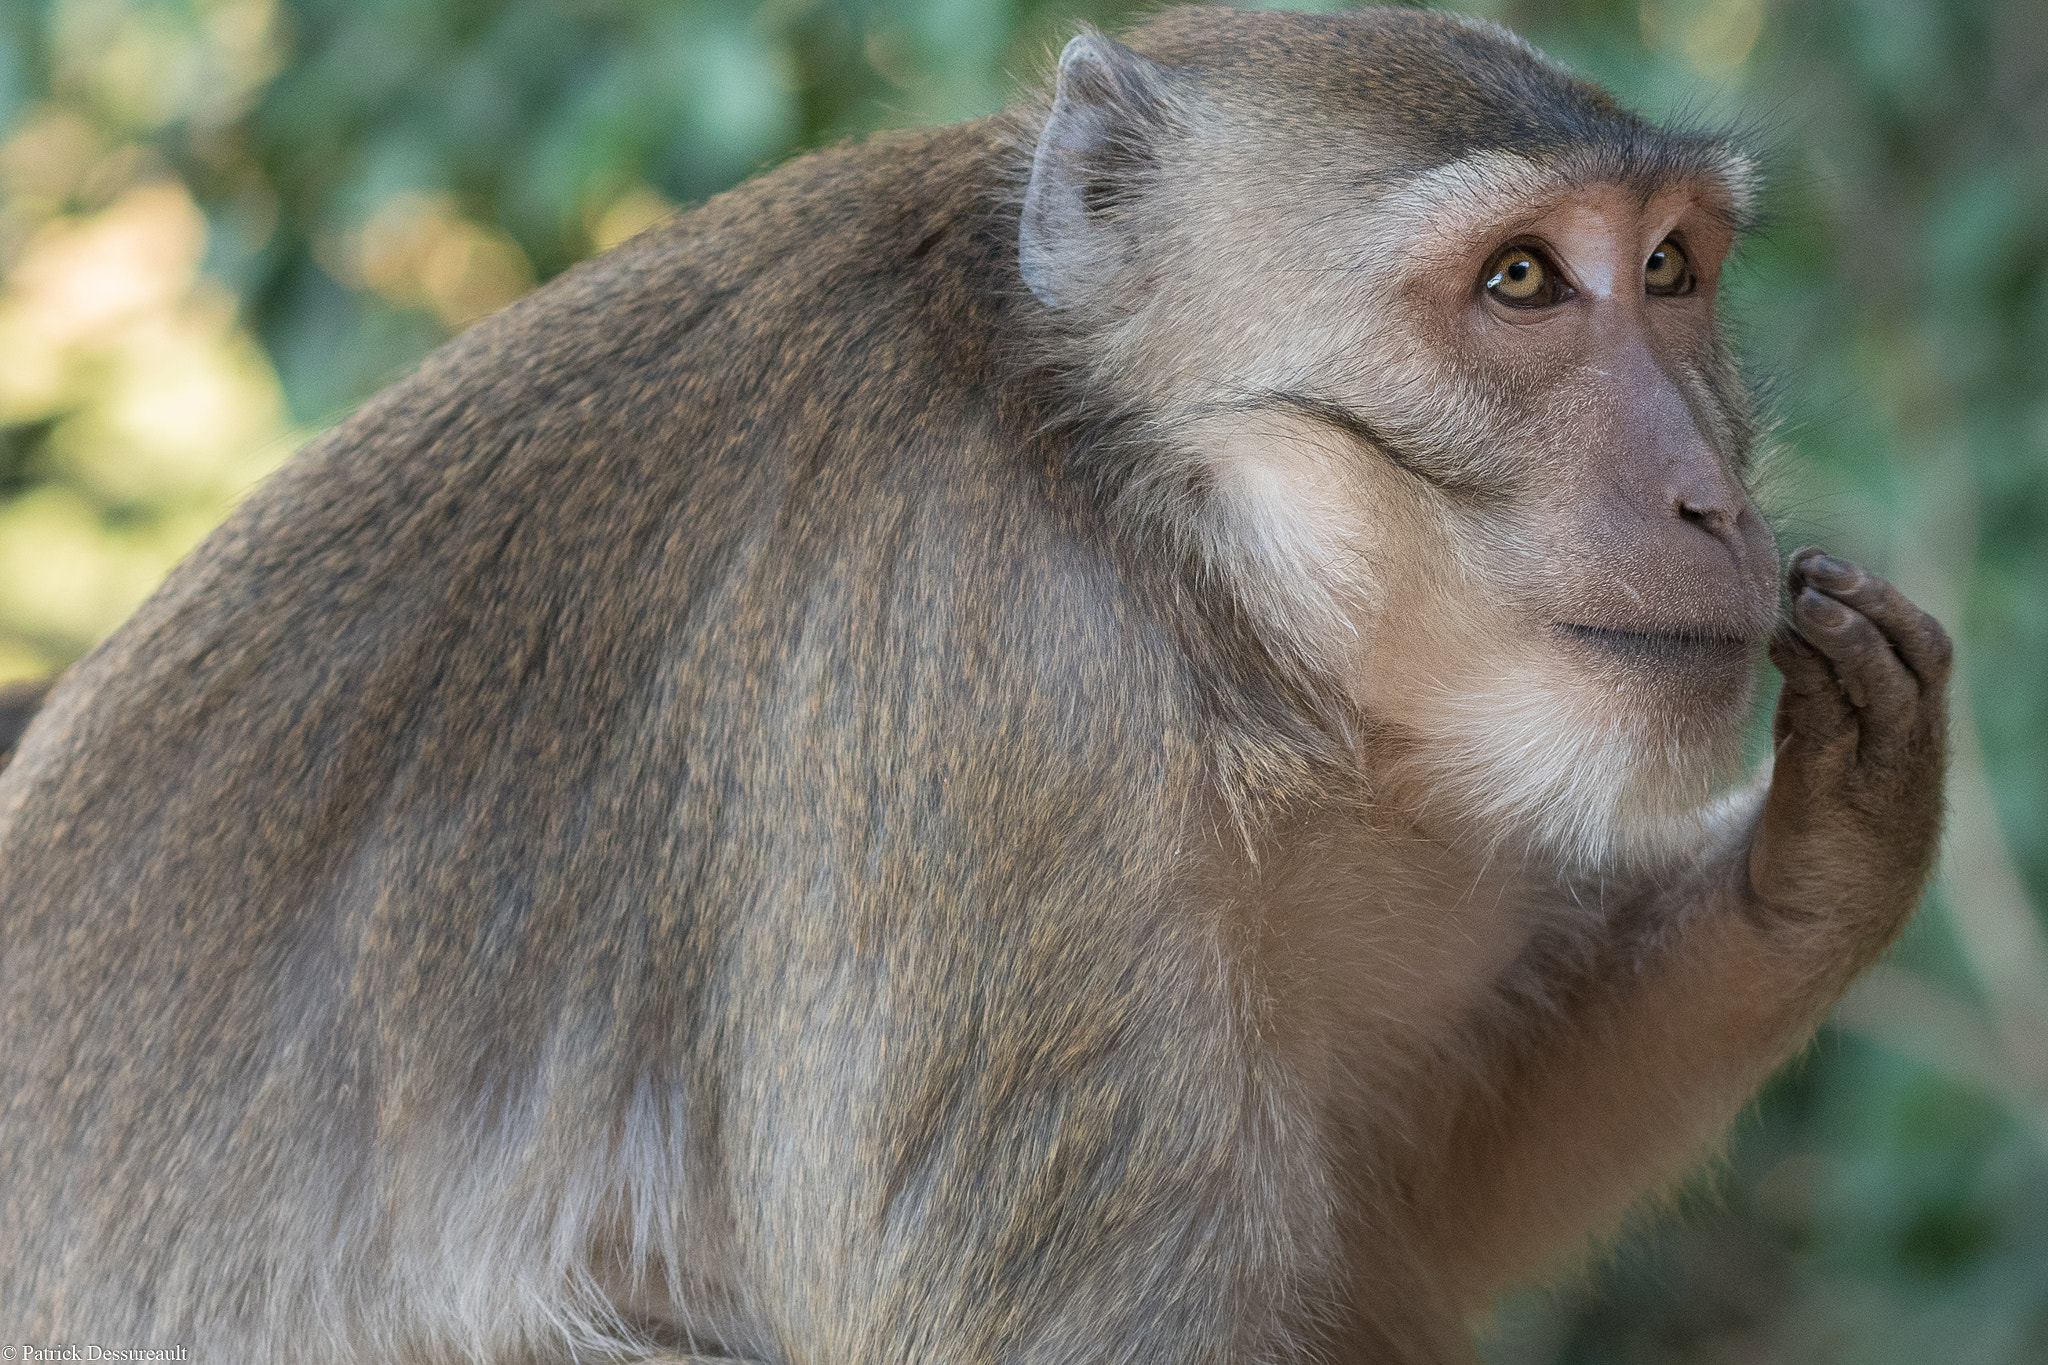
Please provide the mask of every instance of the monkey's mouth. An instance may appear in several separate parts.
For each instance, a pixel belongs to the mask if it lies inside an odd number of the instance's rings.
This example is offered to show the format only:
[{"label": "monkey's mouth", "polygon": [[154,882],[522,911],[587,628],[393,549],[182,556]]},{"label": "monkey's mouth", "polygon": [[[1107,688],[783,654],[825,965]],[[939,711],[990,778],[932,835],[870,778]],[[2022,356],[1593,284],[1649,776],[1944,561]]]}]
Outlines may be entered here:
[{"label": "monkey's mouth", "polygon": [[1665,632],[1628,630],[1557,621],[1553,627],[1568,640],[1606,656],[1639,665],[1691,667],[1727,667],[1747,662],[1752,642],[1742,636],[1695,632]]}]

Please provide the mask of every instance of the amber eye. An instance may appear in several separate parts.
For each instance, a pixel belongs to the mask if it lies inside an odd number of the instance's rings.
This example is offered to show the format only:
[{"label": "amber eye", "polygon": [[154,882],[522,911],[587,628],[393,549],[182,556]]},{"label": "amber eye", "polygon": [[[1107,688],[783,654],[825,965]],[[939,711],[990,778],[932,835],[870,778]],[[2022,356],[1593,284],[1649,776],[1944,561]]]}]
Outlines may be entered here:
[{"label": "amber eye", "polygon": [[1693,291],[1695,280],[1688,260],[1683,251],[1673,239],[1665,238],[1646,260],[1644,275],[1646,292],[1652,295],[1670,296],[1687,294]]},{"label": "amber eye", "polygon": [[1561,277],[1542,254],[1527,246],[1511,246],[1498,253],[1484,272],[1484,289],[1501,303],[1518,308],[1537,308],[1549,306],[1559,301],[1565,291]]}]

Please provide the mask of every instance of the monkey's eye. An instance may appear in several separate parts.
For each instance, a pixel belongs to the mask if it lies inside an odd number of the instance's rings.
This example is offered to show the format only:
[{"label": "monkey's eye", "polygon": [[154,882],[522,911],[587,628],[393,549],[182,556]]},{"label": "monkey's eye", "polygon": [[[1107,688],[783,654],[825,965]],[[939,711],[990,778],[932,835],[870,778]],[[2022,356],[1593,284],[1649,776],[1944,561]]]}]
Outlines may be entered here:
[{"label": "monkey's eye", "polygon": [[1502,303],[1515,308],[1540,308],[1555,304],[1568,292],[1559,273],[1541,253],[1528,246],[1511,246],[1498,253],[1485,270],[1484,287],[1487,293]]},{"label": "monkey's eye", "polygon": [[1646,292],[1651,295],[1672,296],[1692,293],[1696,283],[1689,262],[1683,251],[1673,239],[1666,237],[1647,258],[1644,273]]}]

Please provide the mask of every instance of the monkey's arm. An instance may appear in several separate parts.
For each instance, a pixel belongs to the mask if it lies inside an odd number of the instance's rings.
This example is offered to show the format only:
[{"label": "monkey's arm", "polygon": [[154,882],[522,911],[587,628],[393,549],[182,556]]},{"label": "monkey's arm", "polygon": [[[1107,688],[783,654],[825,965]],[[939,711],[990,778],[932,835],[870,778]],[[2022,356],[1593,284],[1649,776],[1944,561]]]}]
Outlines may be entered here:
[{"label": "monkey's arm", "polygon": [[1933,861],[1940,816],[1949,641],[1939,625],[1880,578],[1803,550],[1791,562],[1792,624],[1773,641],[1772,658],[1784,675],[1771,784],[1759,812],[1691,877],[1650,902],[1647,935],[1619,947],[1569,991],[1561,1018],[1502,1047],[1497,1071],[1453,1116],[1436,1178],[1418,1181],[1416,1212],[1440,1250],[1452,1293],[1472,1307],[1563,1245],[1613,1226],[1637,1193],[1676,1177],[1712,1142],[1773,1068],[1799,1047],[1850,978],[1886,947],[1915,906]]}]

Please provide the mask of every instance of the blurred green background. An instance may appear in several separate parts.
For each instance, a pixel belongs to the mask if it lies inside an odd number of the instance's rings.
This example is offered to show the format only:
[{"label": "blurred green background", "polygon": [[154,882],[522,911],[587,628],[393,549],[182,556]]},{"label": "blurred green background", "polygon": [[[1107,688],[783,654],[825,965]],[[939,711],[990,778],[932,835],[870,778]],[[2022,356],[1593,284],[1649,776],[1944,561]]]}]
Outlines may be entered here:
[{"label": "blurred green background", "polygon": [[[1493,0],[1478,5],[1651,113],[1742,124],[1768,157],[1771,223],[1730,280],[1730,319],[1782,419],[1766,491],[1788,546],[1815,539],[1886,571],[1952,626],[1963,661],[1951,827],[1937,892],[1897,955],[1856,989],[1814,1049],[1738,1128],[1726,1163],[1581,1278],[1504,1304],[1491,1354],[1508,1362],[2048,1362],[2048,658],[2048,4],[2026,0]],[[997,108],[1084,19],[1114,28],[1132,12],[1118,4],[965,0],[8,0],[0,6],[0,680],[57,669],[113,627],[246,488],[303,441],[458,329],[570,264],[800,148],[874,129],[966,118]]]}]

